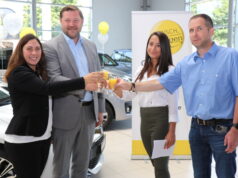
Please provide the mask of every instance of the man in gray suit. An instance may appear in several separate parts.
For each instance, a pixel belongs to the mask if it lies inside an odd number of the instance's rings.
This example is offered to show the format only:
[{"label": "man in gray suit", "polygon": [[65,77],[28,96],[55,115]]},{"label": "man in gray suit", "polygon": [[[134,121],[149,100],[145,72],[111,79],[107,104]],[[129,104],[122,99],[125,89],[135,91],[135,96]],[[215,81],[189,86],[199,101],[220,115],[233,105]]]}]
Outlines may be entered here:
[{"label": "man in gray suit", "polygon": [[[89,162],[90,150],[94,133],[95,121],[97,121],[97,125],[102,123],[103,117],[103,112],[105,112],[105,100],[102,93],[91,92],[87,92],[84,90],[69,92],[62,96],[55,97],[53,107],[53,149],[54,153],[53,168],[53,173],[55,178],[69,178],[69,173],[70,159],[72,156],[71,178],[86,178]],[[100,70],[100,64],[95,44],[84,38],[80,34],[84,20],[82,12],[75,6],[70,5],[63,8],[60,13],[60,22],[63,33],[44,44],[44,51],[46,56],[48,75],[52,81],[60,81],[86,75],[87,73]]]}]

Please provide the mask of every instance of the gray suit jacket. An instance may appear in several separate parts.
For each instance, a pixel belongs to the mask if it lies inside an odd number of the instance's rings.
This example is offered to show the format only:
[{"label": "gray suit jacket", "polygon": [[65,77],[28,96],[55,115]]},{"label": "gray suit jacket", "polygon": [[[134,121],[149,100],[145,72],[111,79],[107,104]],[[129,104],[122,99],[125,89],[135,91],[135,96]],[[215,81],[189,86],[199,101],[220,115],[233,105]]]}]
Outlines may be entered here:
[{"label": "gray suit jacket", "polygon": [[[72,53],[62,33],[60,35],[53,39],[43,44],[44,51],[46,58],[48,75],[49,75],[51,81],[59,81],[68,80],[74,78],[79,77],[79,73]],[[62,129],[66,129],[66,130],[74,128],[77,122],[80,118],[80,114],[79,112],[80,102],[78,102],[84,98],[85,90],[74,90],[76,91],[69,92],[57,97],[54,97],[53,112],[53,127]],[[88,61],[89,72],[98,71],[100,70],[100,63],[95,44],[84,38],[83,39],[83,45],[84,51]],[[93,92],[94,107],[95,119],[98,120],[98,112],[105,112],[105,100],[103,94],[99,93]]]}]

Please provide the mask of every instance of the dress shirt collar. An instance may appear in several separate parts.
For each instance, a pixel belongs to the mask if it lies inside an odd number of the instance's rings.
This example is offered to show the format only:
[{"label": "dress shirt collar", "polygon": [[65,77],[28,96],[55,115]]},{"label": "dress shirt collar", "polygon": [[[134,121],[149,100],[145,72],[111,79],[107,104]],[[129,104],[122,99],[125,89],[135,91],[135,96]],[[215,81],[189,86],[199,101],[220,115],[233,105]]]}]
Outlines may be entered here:
[{"label": "dress shirt collar", "polygon": [[[73,39],[69,37],[65,34],[63,32],[63,35],[67,43],[71,43],[75,44]],[[79,39],[77,43],[80,42],[81,46],[83,42],[83,37],[82,39],[80,35],[79,34]]]},{"label": "dress shirt collar", "polygon": [[[214,41],[211,47],[208,51],[206,54],[205,52],[204,59],[209,59],[205,57],[208,56],[215,56],[218,50],[218,47]],[[198,53],[198,52],[197,50],[194,54],[194,57],[193,58],[195,63],[197,60],[197,59],[201,58]]]}]

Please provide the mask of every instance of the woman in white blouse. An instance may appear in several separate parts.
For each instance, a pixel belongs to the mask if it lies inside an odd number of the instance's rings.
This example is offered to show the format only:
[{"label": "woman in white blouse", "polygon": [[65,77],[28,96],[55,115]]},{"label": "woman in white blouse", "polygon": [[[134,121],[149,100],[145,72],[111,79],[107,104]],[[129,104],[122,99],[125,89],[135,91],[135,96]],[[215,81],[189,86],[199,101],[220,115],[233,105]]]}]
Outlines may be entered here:
[{"label": "woman in white blouse", "polygon": [[[120,97],[126,100],[132,99],[135,96],[137,96],[139,101],[141,120],[141,135],[144,146],[150,158],[152,157],[153,141],[158,140],[164,139],[166,140],[164,148],[170,148],[175,142],[175,133],[176,123],[178,120],[178,96],[176,92],[172,95],[164,89],[155,91],[147,92],[134,92],[133,89],[133,83],[130,91],[121,90],[117,89],[114,92]],[[138,70],[138,74],[135,82],[139,82],[151,80],[156,79],[174,67],[173,66],[169,40],[166,34],[159,32],[153,32],[150,36],[147,42],[145,61],[143,66]],[[170,176],[168,168],[168,163],[169,157],[163,157],[161,158],[151,159],[155,171],[155,178],[169,178]]]}]

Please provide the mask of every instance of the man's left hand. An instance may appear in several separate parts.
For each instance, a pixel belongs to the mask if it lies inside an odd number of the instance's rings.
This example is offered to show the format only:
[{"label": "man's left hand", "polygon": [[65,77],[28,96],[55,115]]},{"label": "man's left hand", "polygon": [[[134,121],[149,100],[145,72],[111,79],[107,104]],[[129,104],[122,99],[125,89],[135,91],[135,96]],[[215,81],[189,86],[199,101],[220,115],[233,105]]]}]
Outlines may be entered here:
[{"label": "man's left hand", "polygon": [[103,121],[103,113],[99,113],[98,116],[98,122],[96,123],[96,127],[100,125],[102,125]]},{"label": "man's left hand", "polygon": [[238,131],[237,129],[232,127],[226,135],[224,141],[224,145],[227,146],[226,150],[224,150],[228,153],[232,153],[236,148],[238,144]]}]

